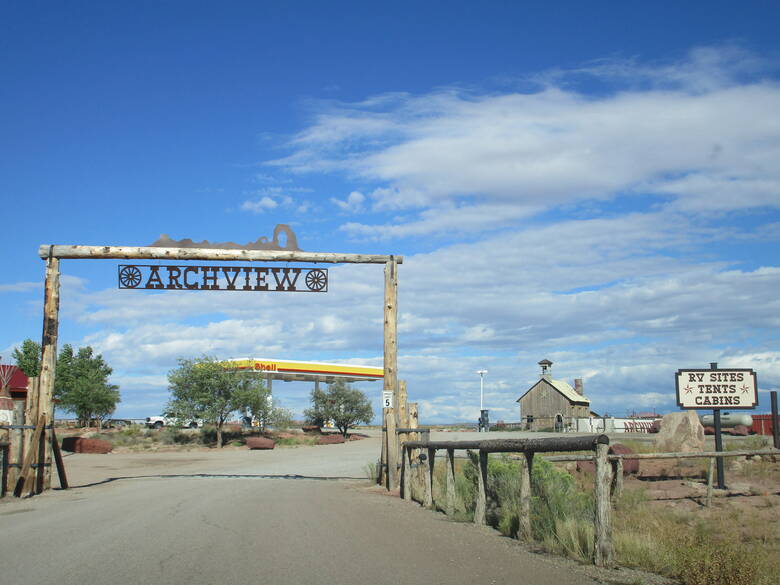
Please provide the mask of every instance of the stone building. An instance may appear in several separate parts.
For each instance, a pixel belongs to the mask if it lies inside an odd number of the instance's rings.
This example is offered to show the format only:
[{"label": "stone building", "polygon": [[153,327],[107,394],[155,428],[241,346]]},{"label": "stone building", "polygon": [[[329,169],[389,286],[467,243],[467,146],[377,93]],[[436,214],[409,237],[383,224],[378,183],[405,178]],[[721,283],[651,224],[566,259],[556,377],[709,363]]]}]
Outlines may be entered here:
[{"label": "stone building", "polygon": [[574,388],[566,382],[552,378],[552,362],[546,359],[538,362],[541,368],[540,379],[517,400],[520,407],[520,419],[528,430],[551,430],[562,431],[572,428],[574,418],[586,418],[590,416],[590,400],[584,395],[582,379],[574,379]]}]

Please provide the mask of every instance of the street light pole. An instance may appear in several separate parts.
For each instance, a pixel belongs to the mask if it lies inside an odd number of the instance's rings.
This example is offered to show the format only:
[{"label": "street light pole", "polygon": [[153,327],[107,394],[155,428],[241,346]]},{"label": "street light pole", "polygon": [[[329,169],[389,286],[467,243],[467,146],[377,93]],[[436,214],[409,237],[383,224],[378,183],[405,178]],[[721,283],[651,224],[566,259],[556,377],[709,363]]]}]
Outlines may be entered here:
[{"label": "street light pole", "polygon": [[483,376],[488,373],[488,370],[484,369],[482,369],[475,372],[480,375],[480,411],[484,410],[483,409]]}]

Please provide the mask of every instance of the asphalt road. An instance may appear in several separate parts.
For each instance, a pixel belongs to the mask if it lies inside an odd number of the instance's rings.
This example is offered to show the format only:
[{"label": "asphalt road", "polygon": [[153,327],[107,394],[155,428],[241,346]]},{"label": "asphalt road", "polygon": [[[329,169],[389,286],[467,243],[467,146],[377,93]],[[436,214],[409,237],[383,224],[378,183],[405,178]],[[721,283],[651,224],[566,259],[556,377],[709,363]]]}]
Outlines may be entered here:
[{"label": "asphalt road", "polygon": [[442,516],[372,488],[365,478],[365,465],[378,457],[379,441],[373,438],[347,444],[268,451],[245,450],[147,454],[71,455],[66,460],[72,490],[57,490],[26,500],[7,498],[0,503],[0,585],[75,585],[111,583],[265,584],[276,585],[312,583],[345,585],[388,584],[495,584],[574,585],[595,583],[582,568],[568,562],[528,552],[515,541],[501,537],[489,529],[451,522]]}]

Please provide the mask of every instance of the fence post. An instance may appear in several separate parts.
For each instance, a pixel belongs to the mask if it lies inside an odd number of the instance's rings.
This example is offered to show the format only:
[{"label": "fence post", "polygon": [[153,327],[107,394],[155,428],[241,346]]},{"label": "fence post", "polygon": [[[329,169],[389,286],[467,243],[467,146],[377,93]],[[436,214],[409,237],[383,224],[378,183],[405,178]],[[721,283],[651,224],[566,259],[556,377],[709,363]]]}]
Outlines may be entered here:
[{"label": "fence post", "polygon": [[400,453],[401,457],[401,498],[406,500],[410,498],[409,487],[409,478],[410,466],[408,460],[408,450],[403,445]]},{"label": "fence post", "polygon": [[519,529],[519,533],[523,539],[529,540],[531,536],[531,516],[530,512],[531,492],[531,480],[534,452],[524,452],[524,457],[521,461],[520,466],[520,492]]},{"label": "fence post", "polygon": [[713,481],[715,466],[715,458],[710,456],[709,460],[707,480],[707,484],[706,501],[705,503],[706,507],[710,507],[712,502],[713,488]]},{"label": "fence post", "polygon": [[478,479],[478,492],[476,498],[476,502],[474,516],[474,523],[480,525],[486,525],[486,519],[487,495],[486,491],[488,464],[488,453],[481,450],[479,452]]},{"label": "fence post", "polygon": [[595,529],[594,563],[598,566],[608,566],[612,564],[613,554],[611,527],[611,508],[609,495],[611,480],[611,469],[607,458],[609,445],[600,443],[596,447],[595,465],[596,469],[595,488],[595,517],[594,521]]},{"label": "fence post", "polygon": [[618,500],[622,494],[623,488],[623,458],[619,458],[611,461],[612,472],[611,491],[611,500],[614,502]]},{"label": "fence post", "polygon": [[454,449],[447,449],[446,470],[446,514],[452,516],[455,511],[455,500],[456,496],[455,492],[454,457]]},{"label": "fence post", "polygon": [[427,451],[428,452],[425,481],[425,499],[424,503],[425,507],[431,509],[434,507],[433,496],[433,480],[435,460],[435,449],[428,448]]}]

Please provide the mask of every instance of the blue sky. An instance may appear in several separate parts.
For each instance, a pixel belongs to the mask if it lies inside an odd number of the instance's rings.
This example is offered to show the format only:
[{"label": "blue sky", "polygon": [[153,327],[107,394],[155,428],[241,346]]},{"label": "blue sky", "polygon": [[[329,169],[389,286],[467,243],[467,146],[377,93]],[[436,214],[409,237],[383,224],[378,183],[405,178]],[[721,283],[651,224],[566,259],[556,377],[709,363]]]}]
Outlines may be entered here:
[{"label": "blue sky", "polygon": [[[270,235],[278,222],[291,224],[304,251],[404,254],[400,275],[399,369],[425,421],[474,420],[479,409],[479,369],[486,368],[485,401],[494,419],[517,420],[516,399],[536,380],[539,359],[550,358],[555,378],[582,378],[595,410],[617,415],[633,410],[675,410],[673,375],[677,369],[719,364],[757,369],[763,410],[768,410],[768,390],[780,388],[780,264],[780,106],[778,10],[773,2],[607,3],[428,2],[414,3],[15,2],[0,7],[0,194],[5,219],[0,250],[1,353],[4,363],[23,338],[40,338],[43,264],[36,255],[39,244],[146,245],[165,232],[173,237],[243,242]],[[247,356],[381,364],[382,274],[377,266],[332,266],[328,295],[236,293],[146,293],[116,289],[116,261],[65,261],[63,271],[60,344],[91,345],[111,363],[123,397],[117,415],[139,417],[158,413],[167,399],[166,375],[180,356]],[[276,397],[299,414],[306,406],[307,386],[284,383]],[[364,386],[379,405],[379,385]]]}]

